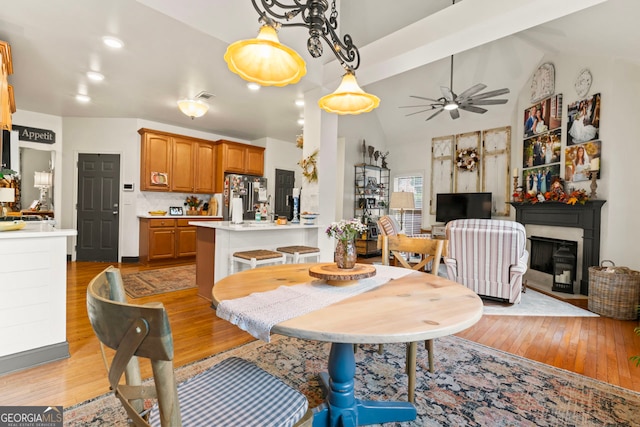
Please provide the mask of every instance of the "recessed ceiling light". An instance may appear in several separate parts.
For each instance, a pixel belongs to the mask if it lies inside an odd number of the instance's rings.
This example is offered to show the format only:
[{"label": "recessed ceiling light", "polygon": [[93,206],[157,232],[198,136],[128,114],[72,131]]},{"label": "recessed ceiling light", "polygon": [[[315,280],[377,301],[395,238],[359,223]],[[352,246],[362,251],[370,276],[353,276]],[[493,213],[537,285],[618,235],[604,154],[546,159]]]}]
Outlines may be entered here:
[{"label": "recessed ceiling light", "polygon": [[87,76],[90,80],[95,81],[103,81],[105,77],[104,76],[104,75],[98,72],[94,71],[88,71],[87,74]]},{"label": "recessed ceiling light", "polygon": [[104,37],[103,38],[103,43],[107,46],[115,49],[119,49],[123,47],[125,45],[124,44],[121,40],[111,36],[106,36]]},{"label": "recessed ceiling light", "polygon": [[300,118],[300,120],[299,118],[297,122],[300,126],[304,125],[304,119]]},{"label": "recessed ceiling light", "polygon": [[87,95],[81,94],[77,94],[76,96],[76,100],[83,103],[87,103],[92,99]]},{"label": "recessed ceiling light", "polygon": [[247,86],[250,90],[254,91],[258,91],[259,90],[261,86],[259,84],[252,82],[248,83],[247,82]]},{"label": "recessed ceiling light", "polygon": [[295,105],[300,107],[304,106],[304,100],[302,99],[296,99],[295,101]]}]

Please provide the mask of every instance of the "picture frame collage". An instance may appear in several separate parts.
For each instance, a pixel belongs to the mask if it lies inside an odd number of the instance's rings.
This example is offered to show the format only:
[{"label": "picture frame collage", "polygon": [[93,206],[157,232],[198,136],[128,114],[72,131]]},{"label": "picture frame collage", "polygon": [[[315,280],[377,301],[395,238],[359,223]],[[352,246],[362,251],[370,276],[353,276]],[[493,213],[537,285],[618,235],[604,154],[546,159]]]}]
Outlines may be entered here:
[{"label": "picture frame collage", "polygon": [[522,190],[528,193],[545,193],[551,189],[551,185],[555,177],[559,177],[561,168],[562,143],[561,142],[562,110],[563,94],[556,94],[539,101],[525,109],[523,116],[524,130],[523,140],[522,183]]}]

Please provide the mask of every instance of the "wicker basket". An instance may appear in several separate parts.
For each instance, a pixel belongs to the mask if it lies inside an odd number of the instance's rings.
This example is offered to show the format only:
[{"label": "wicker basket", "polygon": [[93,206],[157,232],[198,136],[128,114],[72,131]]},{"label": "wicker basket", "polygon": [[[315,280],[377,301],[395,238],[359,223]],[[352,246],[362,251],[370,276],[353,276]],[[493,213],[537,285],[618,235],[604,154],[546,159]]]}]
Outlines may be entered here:
[{"label": "wicker basket", "polygon": [[603,261],[603,263],[610,262],[613,266],[589,267],[589,285],[588,308],[591,311],[604,316],[622,320],[633,320],[638,318],[638,305],[640,305],[640,272],[624,267],[617,267],[610,261]]}]

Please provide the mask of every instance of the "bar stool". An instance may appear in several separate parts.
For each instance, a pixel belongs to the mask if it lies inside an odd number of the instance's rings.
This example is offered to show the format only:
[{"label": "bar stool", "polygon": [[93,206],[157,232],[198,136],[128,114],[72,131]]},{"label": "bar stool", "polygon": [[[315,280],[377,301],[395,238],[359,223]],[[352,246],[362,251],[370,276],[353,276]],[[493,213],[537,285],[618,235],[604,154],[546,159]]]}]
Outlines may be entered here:
[{"label": "bar stool", "polygon": [[230,259],[230,274],[234,273],[235,267],[235,262],[239,263],[249,265],[251,269],[255,268],[259,265],[272,263],[277,265],[277,263],[284,264],[286,263],[286,259],[285,255],[279,252],[269,250],[259,249],[257,250],[241,251],[233,253]]},{"label": "bar stool", "polygon": [[284,254],[287,260],[291,258],[293,264],[299,263],[301,259],[312,257],[316,257],[319,262],[320,252],[319,248],[315,247],[303,246],[286,246],[284,247],[279,247],[275,250]]}]

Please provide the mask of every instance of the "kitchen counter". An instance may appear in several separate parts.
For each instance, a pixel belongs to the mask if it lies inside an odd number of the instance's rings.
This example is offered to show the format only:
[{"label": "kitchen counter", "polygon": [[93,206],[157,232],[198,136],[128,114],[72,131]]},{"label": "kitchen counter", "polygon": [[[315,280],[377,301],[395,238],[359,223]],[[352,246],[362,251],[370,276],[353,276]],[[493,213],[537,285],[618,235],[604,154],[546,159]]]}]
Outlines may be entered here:
[{"label": "kitchen counter", "polygon": [[189,224],[200,227],[206,227],[237,232],[249,232],[262,231],[277,230],[300,229],[307,229],[311,228],[316,229],[320,226],[316,224],[306,225],[301,223],[297,224],[289,222],[283,225],[279,225],[274,222],[260,221],[246,221],[241,224],[233,224],[229,221],[224,221],[208,222],[204,221],[202,222],[193,222]]},{"label": "kitchen counter", "polygon": [[221,219],[223,216],[218,216],[196,215],[159,215],[141,214],[136,216],[139,218],[154,219],[203,219],[201,218],[210,219],[215,219],[213,218]]},{"label": "kitchen counter", "polygon": [[26,368],[69,357],[69,347],[66,338],[66,298],[67,294],[66,277],[67,238],[77,234],[76,230],[55,228],[47,221],[28,222],[22,230],[6,231],[0,232],[0,293],[0,340],[3,344],[0,349],[0,374]]},{"label": "kitchen counter", "polygon": [[230,257],[234,252],[259,249],[275,250],[279,246],[301,245],[317,247],[320,226],[316,224],[310,225],[296,224],[278,225],[274,222],[250,221],[238,225],[232,224],[228,221],[201,221],[188,223],[196,228],[196,280],[198,288],[198,295],[211,301],[211,293],[214,283],[227,276],[229,272]]}]

